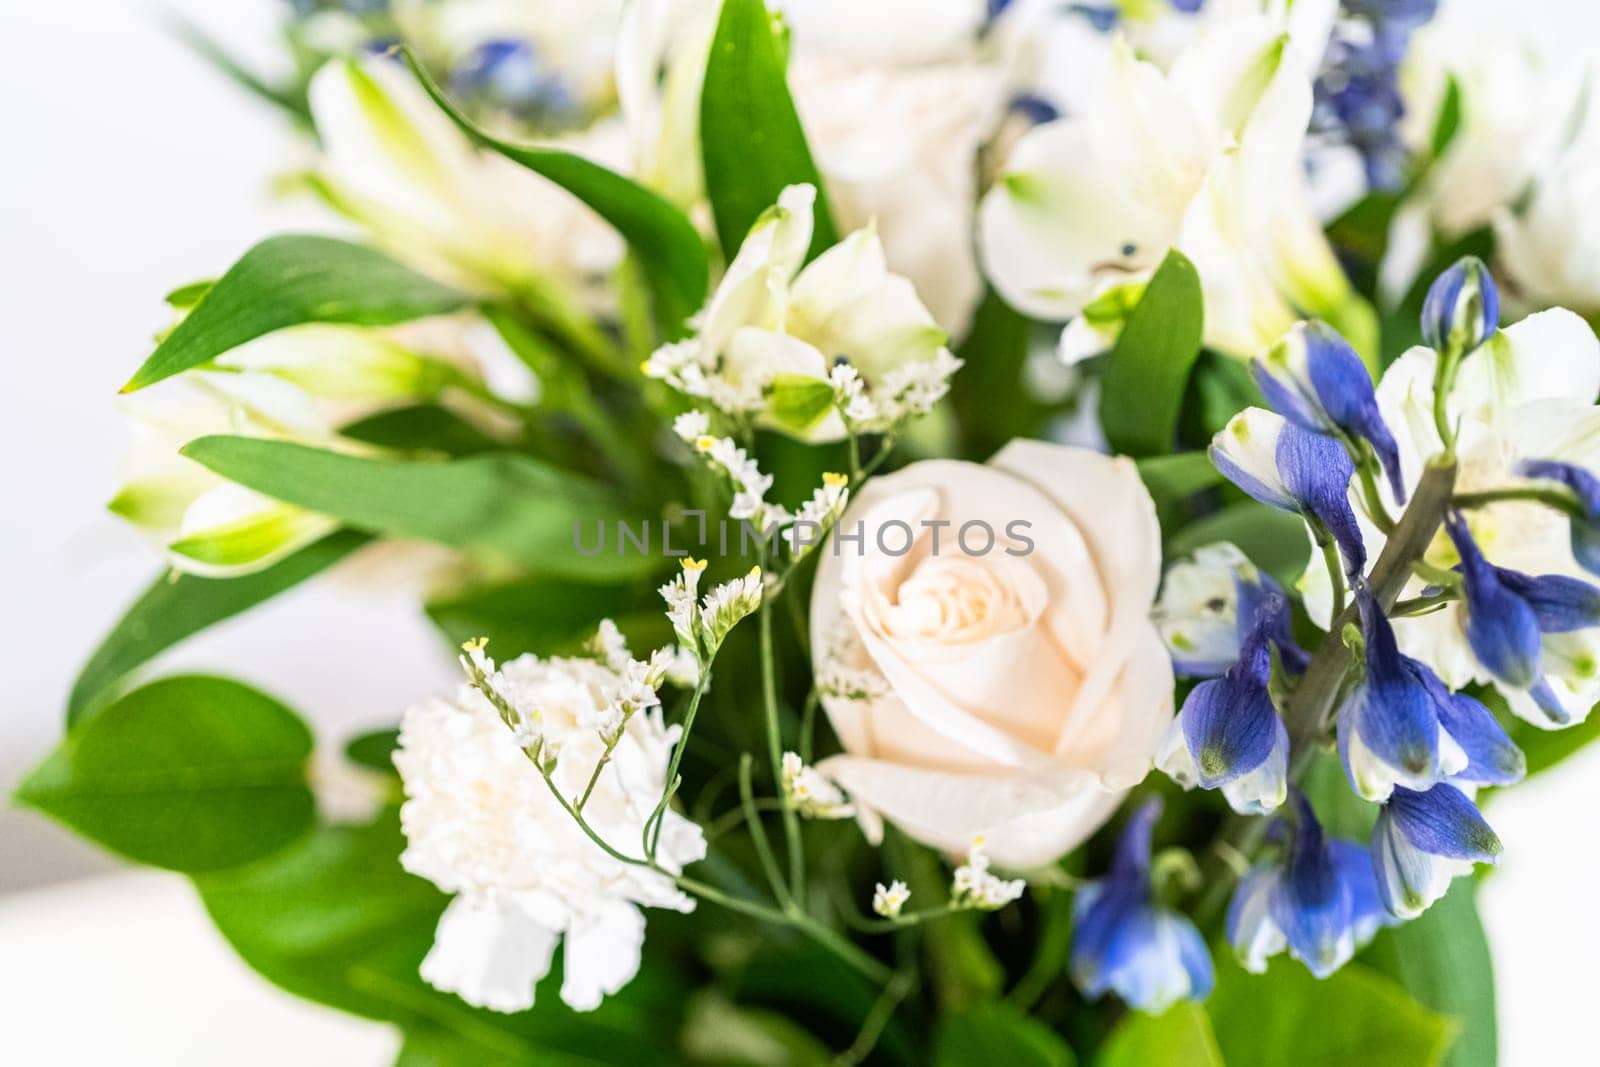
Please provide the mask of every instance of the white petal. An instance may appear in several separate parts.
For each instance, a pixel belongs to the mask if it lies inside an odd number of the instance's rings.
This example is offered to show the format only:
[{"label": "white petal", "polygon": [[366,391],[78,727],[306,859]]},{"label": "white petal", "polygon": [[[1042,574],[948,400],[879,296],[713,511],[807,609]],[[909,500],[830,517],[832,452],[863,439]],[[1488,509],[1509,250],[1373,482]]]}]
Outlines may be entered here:
[{"label": "white petal", "polygon": [[638,973],[645,933],[645,918],[639,908],[627,903],[613,902],[600,911],[577,917],[567,931],[563,948],[563,976],[561,995],[563,1002],[576,1011],[591,1011],[598,1007],[605,996],[617,993]]},{"label": "white petal", "polygon": [[439,920],[432,948],[421,963],[420,975],[435,988],[458,995],[469,1004],[502,1012],[519,1012],[534,1005],[536,984],[548,973],[558,934],[534,921],[515,904],[462,896],[453,899]]},{"label": "white petal", "polygon": [[1278,470],[1276,457],[1278,438],[1285,424],[1283,417],[1265,409],[1250,407],[1234,416],[1223,430],[1214,435],[1212,446],[1213,457],[1228,470],[1230,480],[1246,482],[1241,487],[1258,499],[1291,510],[1295,508],[1294,502],[1283,485]]}]

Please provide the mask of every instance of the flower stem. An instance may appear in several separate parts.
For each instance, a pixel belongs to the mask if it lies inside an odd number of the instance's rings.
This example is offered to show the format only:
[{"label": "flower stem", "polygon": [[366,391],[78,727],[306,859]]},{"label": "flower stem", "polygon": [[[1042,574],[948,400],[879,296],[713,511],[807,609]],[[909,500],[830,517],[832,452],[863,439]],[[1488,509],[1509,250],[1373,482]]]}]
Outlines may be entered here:
[{"label": "flower stem", "polygon": [[699,665],[698,677],[685,714],[681,735],[669,761],[663,794],[644,827],[647,855],[652,861],[655,857],[666,809],[678,784],[678,771],[693,728],[697,712],[709,683],[711,662],[704,662]]},{"label": "flower stem", "polygon": [[1452,506],[1461,509],[1479,508],[1502,502],[1526,502],[1539,503],[1561,511],[1573,517],[1583,518],[1587,515],[1581,504],[1569,491],[1551,488],[1518,487],[1457,494],[1452,498]]},{"label": "flower stem", "polygon": [[793,910],[794,904],[758,813],[752,786],[751,773],[753,758],[748,752],[741,755],[739,781],[741,806],[758,859],[768,879],[771,889],[786,912]]},{"label": "flower stem", "polygon": [[[782,762],[783,751],[776,694],[775,657],[773,645],[771,604],[772,594],[764,595],[758,611],[758,623],[764,717],[769,756],[774,781],[780,788],[783,781]],[[782,812],[789,867],[789,887],[791,895],[803,904],[804,892],[804,854],[797,813],[787,804]],[[761,564],[766,562],[764,549]]]}]

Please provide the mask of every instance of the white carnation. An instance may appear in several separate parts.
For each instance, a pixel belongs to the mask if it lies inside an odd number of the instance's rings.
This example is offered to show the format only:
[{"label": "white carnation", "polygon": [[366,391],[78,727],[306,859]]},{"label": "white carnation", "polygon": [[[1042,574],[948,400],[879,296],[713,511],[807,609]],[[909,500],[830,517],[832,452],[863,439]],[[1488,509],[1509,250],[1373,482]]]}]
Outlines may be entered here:
[{"label": "white carnation", "polygon": [[[643,905],[689,911],[695,905],[666,875],[610,857],[589,838],[559,803],[487,698],[466,685],[451,699],[433,698],[407,709],[395,759],[408,797],[400,813],[408,842],[401,865],[456,896],[441,919],[421,973],[428,982],[477,1006],[515,1012],[533,1005],[535,985],[548,973],[556,941],[566,938],[561,998],[575,1010],[590,1010],[624,986],[638,970],[644,933]],[[503,665],[498,676],[540,712],[540,729],[561,754],[552,779],[567,798],[580,796],[606,744],[592,727],[621,681],[615,672],[593,660],[522,657]],[[665,769],[679,727],[665,727],[658,706],[631,716],[583,812],[602,838],[627,855],[638,855],[644,826],[664,789]],[[706,855],[701,829],[671,811],[667,812],[656,861],[672,873]]]}]

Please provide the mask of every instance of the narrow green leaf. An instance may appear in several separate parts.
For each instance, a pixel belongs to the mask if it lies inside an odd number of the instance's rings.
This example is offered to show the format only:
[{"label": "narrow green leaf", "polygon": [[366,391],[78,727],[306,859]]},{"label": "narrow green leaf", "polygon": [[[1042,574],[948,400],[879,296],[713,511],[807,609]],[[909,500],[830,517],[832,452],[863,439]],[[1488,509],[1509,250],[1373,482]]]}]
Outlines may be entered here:
[{"label": "narrow green leaf", "polygon": [[379,412],[341,427],[339,432],[345,437],[397,451],[431,451],[457,458],[495,451],[506,446],[449,410],[437,405],[423,404]]},{"label": "narrow green leaf", "polygon": [[1326,979],[1317,980],[1299,962],[1280,955],[1263,975],[1249,975],[1228,955],[1217,959],[1217,985],[1206,1007],[1225,1063],[1230,1067],[1347,1067],[1352,1064],[1379,1064],[1412,1067],[1436,1067],[1452,1037],[1452,1023],[1418,1003],[1390,979],[1358,964],[1349,964]]},{"label": "narrow green leaf", "polygon": [[1000,1003],[945,1017],[940,1023],[933,1037],[933,1067],[988,1067],[1003,1063],[1009,1067],[1072,1067],[1077,1061],[1072,1049],[1043,1022],[1029,1017],[1009,1005]]},{"label": "narrow green leaf", "polygon": [[1462,96],[1460,83],[1456,75],[1452,74],[1448,76],[1446,92],[1431,136],[1430,149],[1432,157],[1436,160],[1443,156],[1450,146],[1459,130],[1462,117]]},{"label": "narrow green leaf", "polygon": [[1310,557],[1310,543],[1301,519],[1295,515],[1268,507],[1253,500],[1244,500],[1226,506],[1215,513],[1179,529],[1167,542],[1166,553],[1169,560],[1182,557],[1205,545],[1219,541],[1230,541],[1240,548],[1248,558],[1287,586],[1302,573]]},{"label": "narrow green leaf", "polygon": [[706,249],[693,225],[682,212],[660,196],[625,177],[580,156],[559,149],[512,144],[498,138],[472,122],[453,105],[408,50],[404,57],[428,94],[469,138],[559,185],[599,214],[628,242],[645,273],[653,294],[658,327],[668,340],[683,336],[686,320],[702,305],[706,295],[709,271]]},{"label": "narrow green leaf", "polygon": [[1470,878],[1459,878],[1448,893],[1421,916],[1401,926],[1381,932],[1361,961],[1394,979],[1421,1004],[1454,1020],[1460,1032],[1442,1062],[1445,1067],[1495,1067],[1498,1051],[1493,960],[1476,906],[1476,882]]},{"label": "narrow green leaf", "polygon": [[311,827],[315,805],[305,780],[305,764],[312,750],[312,736],[295,714],[277,701],[245,685],[215,676],[176,676],[139,688],[80,722],[52,754],[23,781],[16,799],[49,815],[90,839],[135,861],[190,873],[228,868],[271,854]]},{"label": "narrow green leaf", "polygon": [[366,534],[341,530],[263,570],[235,578],[219,579],[180,574],[160,576],[129,609],[93,653],[76,680],[66,705],[69,726],[106,697],[123,678],[164,650],[201,631],[269,599],[333,565],[370,540]]},{"label": "narrow green leaf", "polygon": [[1096,1067],[1223,1067],[1224,1062],[1208,1017],[1203,1006],[1182,1000],[1158,1017],[1136,1012],[1128,1014],[1102,1049],[1096,1061]]},{"label": "narrow green leaf", "polygon": [[469,297],[422,276],[373,248],[316,235],[283,235],[269,238],[251,248],[206,292],[192,312],[160,344],[121,391],[129,393],[206,362],[246,342],[284,328],[305,323],[338,323],[375,326],[392,324],[455,310],[471,302]]},{"label": "narrow green leaf", "polygon": [[1138,474],[1159,504],[1179,501],[1200,491],[1221,484],[1224,479],[1205,451],[1193,451],[1142,459],[1137,462]]},{"label": "narrow green leaf", "polygon": [[708,60],[700,103],[700,138],[705,181],[723,254],[730,261],[758,216],[775,203],[784,187],[807,182],[817,188],[811,256],[837,243],[838,237],[824,188],[787,86],[785,71],[785,53],[764,0],[724,0]]},{"label": "narrow green leaf", "polygon": [[1107,361],[1101,381],[1100,419],[1114,451],[1139,456],[1171,453],[1188,377],[1202,346],[1204,308],[1198,273],[1188,259],[1174,249],[1163,261],[1128,319]]},{"label": "narrow green leaf", "polygon": [[631,518],[605,486],[520,454],[496,453],[445,461],[404,461],[351,456],[283,441],[212,435],[187,444],[181,453],[228,479],[272,497],[373,533],[426,540],[470,552],[490,562],[523,565],[546,573],[597,580],[653,573],[661,562],[653,554],[624,549],[616,535],[616,524]]}]

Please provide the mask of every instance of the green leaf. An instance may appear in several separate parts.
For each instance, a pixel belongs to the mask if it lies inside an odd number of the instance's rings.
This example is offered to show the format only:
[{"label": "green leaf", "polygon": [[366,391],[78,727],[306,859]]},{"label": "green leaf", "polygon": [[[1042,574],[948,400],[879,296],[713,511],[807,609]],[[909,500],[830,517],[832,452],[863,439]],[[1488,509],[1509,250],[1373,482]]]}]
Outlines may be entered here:
[{"label": "green leaf", "polygon": [[990,1067],[999,1063],[1011,1067],[1072,1067],[1077,1061],[1072,1049],[1043,1023],[1027,1016],[1011,1006],[1000,1003],[945,1017],[933,1035],[933,1067]]},{"label": "green leaf", "polygon": [[132,392],[209,361],[246,342],[284,328],[307,323],[337,323],[373,326],[393,324],[452,311],[471,303],[470,297],[422,276],[373,248],[315,235],[284,235],[268,238],[247,251],[200,300],[191,313],[159,345],[121,391]]},{"label": "green leaf", "polygon": [[1352,1063],[1401,1067],[1437,1067],[1453,1033],[1449,1021],[1417,1003],[1393,981],[1357,964],[1349,964],[1325,980],[1315,979],[1299,962],[1280,955],[1263,975],[1249,975],[1229,956],[1217,959],[1217,984],[1207,1007],[1217,1041],[1227,1067],[1347,1067]]},{"label": "green leaf", "polygon": [[1524,753],[1527,761],[1527,773],[1530,777],[1556,766],[1600,737],[1600,715],[1592,714],[1581,723],[1556,731],[1542,729],[1518,719],[1511,726],[1511,736]]},{"label": "green leaf", "polygon": [[1232,541],[1257,565],[1286,585],[1291,584],[1305,568],[1310,556],[1310,544],[1301,519],[1296,515],[1269,507],[1252,500],[1243,500],[1223,507],[1215,513],[1179,529],[1168,540],[1165,553],[1170,560],[1190,554],[1196,549],[1217,541]]},{"label": "green leaf", "polygon": [[312,750],[312,736],[295,714],[272,698],[237,682],[208,676],[178,676],[157,681],[125,696],[77,724],[54,752],[21,783],[16,799],[47,814],[94,841],[135,861],[180,871],[197,872],[237,866],[279,850],[312,826],[315,805],[305,780],[305,764]]},{"label": "green leaf", "polygon": [[1456,1021],[1460,1033],[1442,1062],[1447,1067],[1495,1067],[1497,1060],[1497,1033],[1493,960],[1476,907],[1476,880],[1460,877],[1448,893],[1421,916],[1401,926],[1381,932],[1361,961],[1394,979],[1421,1004]]},{"label": "green leaf", "polygon": [[1181,1000],[1160,1016],[1131,1011],[1113,1033],[1096,1060],[1097,1067],[1225,1067],[1207,1012],[1200,1005]]},{"label": "green leaf", "polygon": [[382,411],[341,427],[340,434],[351,439],[398,451],[430,451],[457,458],[499,450],[505,446],[450,410],[437,405],[423,404]]},{"label": "green leaf", "polygon": [[951,402],[960,426],[964,454],[974,458],[986,458],[1014,438],[1039,436],[1048,409],[1032,400],[1023,380],[1034,325],[1004,302],[991,288],[976,310],[971,328],[956,352],[964,364],[962,371],[951,379]]},{"label": "green leaf", "polygon": [[[604,486],[523,455],[498,453],[445,461],[404,461],[356,457],[282,441],[229,436],[208,436],[189,443],[181,453],[230,480],[290,504],[336,518],[353,527],[391,536],[418,538],[470,552],[490,562],[523,565],[546,573],[601,579],[652,573],[661,561],[648,553],[620,550],[615,525],[630,518]],[[604,548],[593,549],[603,532]]]},{"label": "green leaf", "polygon": [[489,637],[491,652],[501,661],[528,652],[544,655],[567,653],[594,635],[599,619],[609,618],[616,623],[637,653],[673,640],[654,581],[631,584],[584,583],[545,575],[535,575],[458,591],[429,601],[425,611],[454,646],[479,637]]},{"label": "green leaf", "polygon": [[130,608],[94,652],[78,675],[68,700],[67,719],[70,726],[99,701],[105,700],[123,678],[164,650],[201,631],[269,599],[332,566],[369,541],[367,534],[340,530],[263,570],[235,578],[219,579],[176,573],[157,578]]},{"label": "green leaf", "polygon": [[710,988],[697,994],[692,1002],[683,1030],[681,1047],[692,1062],[730,1067],[826,1067],[837,1060],[823,1042],[783,1012],[754,1009],[734,1004]]},{"label": "green leaf", "polygon": [[709,274],[708,257],[699,234],[684,213],[663,198],[623,176],[578,155],[557,149],[513,144],[491,135],[460,112],[408,51],[404,57],[428,94],[469,138],[557,184],[604,218],[628,242],[647,278],[653,297],[658,329],[670,340],[684,335],[686,320],[699,309],[706,296]]},{"label": "green leaf", "polygon": [[1137,462],[1138,473],[1153,497],[1160,504],[1177,502],[1200,491],[1221,484],[1224,479],[1205,451],[1192,451],[1142,459]]},{"label": "green leaf", "polygon": [[811,257],[836,243],[838,239],[826,193],[786,83],[784,51],[764,0],[724,0],[707,63],[700,103],[700,138],[705,181],[723,254],[730,261],[758,217],[775,203],[784,187],[805,182],[817,187]]},{"label": "green leaf", "polygon": [[1187,258],[1176,250],[1169,252],[1128,319],[1106,363],[1101,382],[1100,420],[1114,451],[1135,455],[1163,455],[1171,451],[1188,378],[1202,347],[1204,308],[1198,273]]},{"label": "green leaf", "polygon": [[[394,1021],[419,1035],[420,1046],[409,1049],[417,1063],[485,1064],[498,1062],[602,1065],[618,1058],[646,1062],[650,1049],[667,1043],[681,1015],[682,991],[671,975],[652,970],[650,958],[637,978],[593,1013],[575,1013],[559,1002],[555,975],[541,984],[534,1010],[509,1015],[480,1010],[424,984],[417,972],[447,898],[428,882],[404,872],[397,860],[405,845],[394,809],[388,809],[368,826],[324,825],[294,847],[253,865],[194,878],[203,902],[219,931],[247,963],[271,982],[299,996],[370,1018]],[[471,1059],[438,1058],[470,1053]]]},{"label": "green leaf", "polygon": [[1442,157],[1454,140],[1459,130],[1462,117],[1462,95],[1459,81],[1454,74],[1449,74],[1447,81],[1446,93],[1441,106],[1430,141],[1430,151],[1434,161]]},{"label": "green leaf", "polygon": [[361,734],[349,740],[345,745],[344,752],[347,759],[356,765],[391,774],[396,773],[392,758],[399,741],[399,731],[394,729],[384,729]]},{"label": "green leaf", "polygon": [[833,409],[835,398],[833,387],[825,380],[799,374],[778,374],[770,382],[768,397],[768,412],[785,427],[795,431],[808,431]]}]

